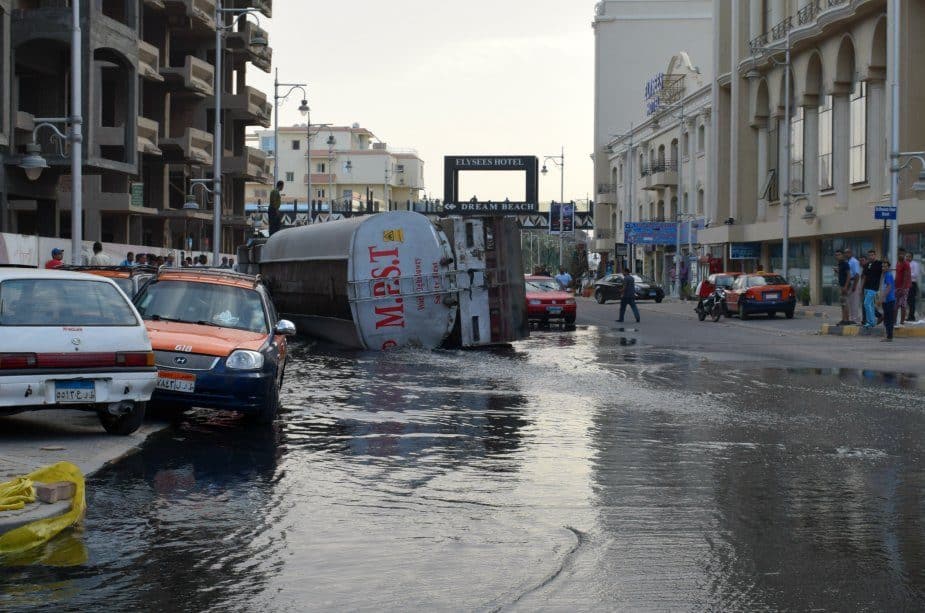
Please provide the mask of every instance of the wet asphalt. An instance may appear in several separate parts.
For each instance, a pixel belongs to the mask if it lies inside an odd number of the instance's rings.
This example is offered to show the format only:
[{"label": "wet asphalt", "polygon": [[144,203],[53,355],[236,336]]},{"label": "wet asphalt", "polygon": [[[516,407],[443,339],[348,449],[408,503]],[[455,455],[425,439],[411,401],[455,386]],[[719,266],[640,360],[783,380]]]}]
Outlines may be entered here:
[{"label": "wet asphalt", "polygon": [[644,306],[641,325],[613,323],[613,306],[583,304],[578,328],[540,330],[515,346],[482,351],[400,351],[383,354],[348,352],[304,341],[296,342],[285,382],[284,413],[272,428],[255,428],[228,414],[193,413],[147,441],[139,452],[96,474],[88,482],[88,515],[81,530],[61,535],[40,555],[0,568],[0,610],[364,611],[399,610],[652,610],[922,610],[925,606],[925,385],[916,375],[841,366],[845,352],[868,353],[861,344],[817,352],[800,324],[738,321],[706,333],[697,321]]}]

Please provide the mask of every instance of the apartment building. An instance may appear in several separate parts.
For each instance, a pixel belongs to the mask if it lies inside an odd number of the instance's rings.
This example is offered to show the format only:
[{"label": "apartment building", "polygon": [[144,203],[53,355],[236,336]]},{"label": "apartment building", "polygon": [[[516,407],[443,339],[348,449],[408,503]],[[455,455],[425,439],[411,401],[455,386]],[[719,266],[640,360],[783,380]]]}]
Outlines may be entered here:
[{"label": "apartment building", "polygon": [[[316,211],[345,211],[408,210],[422,199],[424,188],[424,162],[415,150],[390,148],[367,129],[355,124],[349,126],[311,127],[311,148],[307,125],[279,127],[279,180],[284,181],[283,202],[301,204],[307,208],[309,168],[311,173],[311,199]],[[248,136],[248,142],[268,156],[271,178],[275,162],[274,131],[264,130]],[[272,186],[252,182],[247,185],[247,201],[249,205],[266,204]]]},{"label": "apartment building", "polygon": [[[788,190],[792,195],[789,210],[789,264],[791,279],[807,281],[814,301],[834,299],[833,277],[834,249],[851,246],[857,254],[871,248],[882,254],[886,248],[885,223],[874,219],[874,206],[888,202],[890,190],[889,128],[891,120],[891,94],[888,85],[888,32],[886,0],[714,0],[717,51],[713,91],[715,163],[709,176],[716,196],[709,204],[708,217],[718,222],[701,233],[701,241],[727,253],[729,246],[744,243],[760,246],[760,261],[765,268],[781,271],[783,222],[789,208],[781,205]],[[900,1],[900,101],[901,151],[925,149],[925,125],[918,118],[925,82],[916,62],[925,54],[925,44],[917,34],[925,25],[925,3]],[[900,244],[918,255],[925,253],[925,207],[912,198],[911,186],[919,169],[913,166],[901,175],[900,212]],[[785,66],[782,49],[790,42],[791,64]],[[784,76],[789,68],[791,78],[788,101]],[[789,163],[790,183],[786,185],[785,168]]]},{"label": "apartment building", "polygon": [[624,233],[625,222],[680,222],[682,226],[681,254],[691,255],[687,233],[705,224],[709,169],[709,138],[711,114],[711,86],[687,53],[682,52],[671,57],[665,69],[650,80],[647,89],[646,118],[626,133],[613,137],[605,148],[610,174],[607,185],[599,186],[598,193],[607,193],[613,205],[606,208],[610,215],[608,226],[614,229],[616,244],[610,247],[619,264],[624,265],[634,262],[636,270],[666,284],[670,278],[678,245],[674,240],[670,244],[628,245]]},{"label": "apartment building", "polygon": [[[245,146],[245,132],[249,126],[268,126],[272,111],[265,95],[246,84],[250,66],[269,72],[272,56],[265,31],[255,23],[258,18],[236,19],[226,14],[216,18],[216,0],[98,0],[81,2],[83,107],[84,239],[184,249],[209,250],[213,212],[202,191],[199,210],[184,209],[191,179],[211,178],[213,155],[223,155],[222,251],[230,251],[245,238],[244,182],[265,179],[268,174],[267,156],[261,150]],[[0,0],[2,24],[0,31],[2,102],[0,109],[0,149],[3,159],[0,181],[0,231],[63,237],[70,236],[70,185],[68,148],[49,128],[38,128],[37,118],[69,117],[71,7],[67,0]],[[33,137],[49,166],[33,181],[18,166]],[[223,152],[213,151],[216,82],[222,89]],[[224,0],[224,8],[253,8],[266,18],[272,17],[272,0]],[[224,27],[223,74],[216,80],[215,28]]]},{"label": "apartment building", "polygon": [[613,257],[616,242],[622,238],[622,228],[614,226],[617,187],[613,182],[612,152],[608,149],[616,135],[627,134],[647,120],[645,93],[646,84],[665,67],[672,56],[684,50],[695,61],[705,82],[711,83],[713,63],[712,24],[713,16],[711,0],[602,0],[596,4],[593,25],[595,41],[594,130],[594,182],[596,186],[594,252]]}]

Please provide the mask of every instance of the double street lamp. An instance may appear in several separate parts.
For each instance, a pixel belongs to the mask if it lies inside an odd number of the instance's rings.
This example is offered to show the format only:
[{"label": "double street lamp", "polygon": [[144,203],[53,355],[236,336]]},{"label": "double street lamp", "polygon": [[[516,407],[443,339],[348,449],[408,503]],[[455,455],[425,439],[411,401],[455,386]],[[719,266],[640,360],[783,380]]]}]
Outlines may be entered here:
[{"label": "double street lamp", "polygon": [[563,219],[564,191],[564,168],[565,164],[564,157],[564,147],[562,145],[559,156],[544,156],[544,160],[541,172],[544,176],[549,172],[545,162],[551,161],[559,167],[560,171],[560,190],[559,213],[559,231],[558,235],[559,253],[559,267],[564,266],[563,255],[563,243],[562,239],[563,229],[562,225]]},{"label": "double street lamp", "polygon": [[[80,0],[71,0],[72,13],[70,57],[71,63],[71,116],[67,118],[54,118],[36,119],[38,123],[33,130],[32,142],[26,146],[26,154],[20,161],[20,166],[30,181],[38,180],[43,170],[48,167],[47,161],[41,155],[41,149],[36,141],[37,132],[44,127],[50,128],[61,141],[70,141],[71,171],[72,182],[71,189],[71,231],[72,249],[71,260],[74,265],[82,264],[82,122],[82,64],[80,14]],[[66,135],[54,127],[55,123],[69,125],[70,129]]]}]

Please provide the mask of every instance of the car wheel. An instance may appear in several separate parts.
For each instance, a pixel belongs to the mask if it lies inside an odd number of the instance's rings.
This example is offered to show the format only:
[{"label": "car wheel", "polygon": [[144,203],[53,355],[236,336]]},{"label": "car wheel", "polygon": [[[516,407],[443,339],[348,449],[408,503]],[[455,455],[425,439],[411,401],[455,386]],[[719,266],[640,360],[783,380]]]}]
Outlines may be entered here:
[{"label": "car wheel", "polygon": [[662,297],[656,297],[655,300],[656,303],[661,303],[663,299]]},{"label": "car wheel", "polygon": [[280,380],[275,380],[271,386],[265,399],[264,403],[259,412],[253,415],[253,420],[256,424],[266,425],[273,423],[278,413],[280,406]]},{"label": "car wheel", "polygon": [[124,436],[134,433],[142,425],[146,410],[146,404],[142,402],[134,402],[130,411],[119,415],[114,415],[110,413],[105,409],[99,411],[98,416],[102,426],[108,434]]},{"label": "car wheel", "polygon": [[574,325],[574,324],[576,320],[576,316],[574,315],[567,315],[564,317],[564,321],[566,325]]},{"label": "car wheel", "polygon": [[788,310],[784,312],[787,319],[793,319],[794,315],[794,310]]},{"label": "car wheel", "polygon": [[743,321],[747,320],[749,316],[745,310],[744,306],[745,305],[740,303],[739,306],[738,313],[741,320]]},{"label": "car wheel", "polygon": [[595,292],[594,297],[597,303],[600,304],[604,304],[606,300],[603,292],[599,287]]},{"label": "car wheel", "polygon": [[774,319],[776,316],[776,312],[775,312],[771,311],[773,312],[768,312],[767,315],[769,319]]}]

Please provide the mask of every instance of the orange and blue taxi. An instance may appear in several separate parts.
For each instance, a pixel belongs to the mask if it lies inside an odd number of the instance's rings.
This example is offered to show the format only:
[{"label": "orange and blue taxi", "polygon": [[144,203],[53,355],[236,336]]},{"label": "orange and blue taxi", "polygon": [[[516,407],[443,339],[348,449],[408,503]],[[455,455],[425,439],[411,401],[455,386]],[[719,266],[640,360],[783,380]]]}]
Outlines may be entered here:
[{"label": "orange and blue taxi", "polygon": [[199,407],[240,412],[252,416],[262,423],[271,422],[276,416],[287,354],[287,336],[296,333],[292,322],[279,319],[269,295],[259,277],[236,273],[226,269],[194,268],[162,268],[154,279],[145,285],[135,298],[134,302],[147,327],[155,354],[158,376],[152,403],[172,410]]},{"label": "orange and blue taxi", "polygon": [[796,291],[781,275],[766,273],[757,273],[739,276],[734,282],[731,289],[726,291],[726,305],[729,312],[736,314],[743,320],[754,314],[763,313],[773,318],[780,311],[789,319],[793,318],[796,304]]}]

